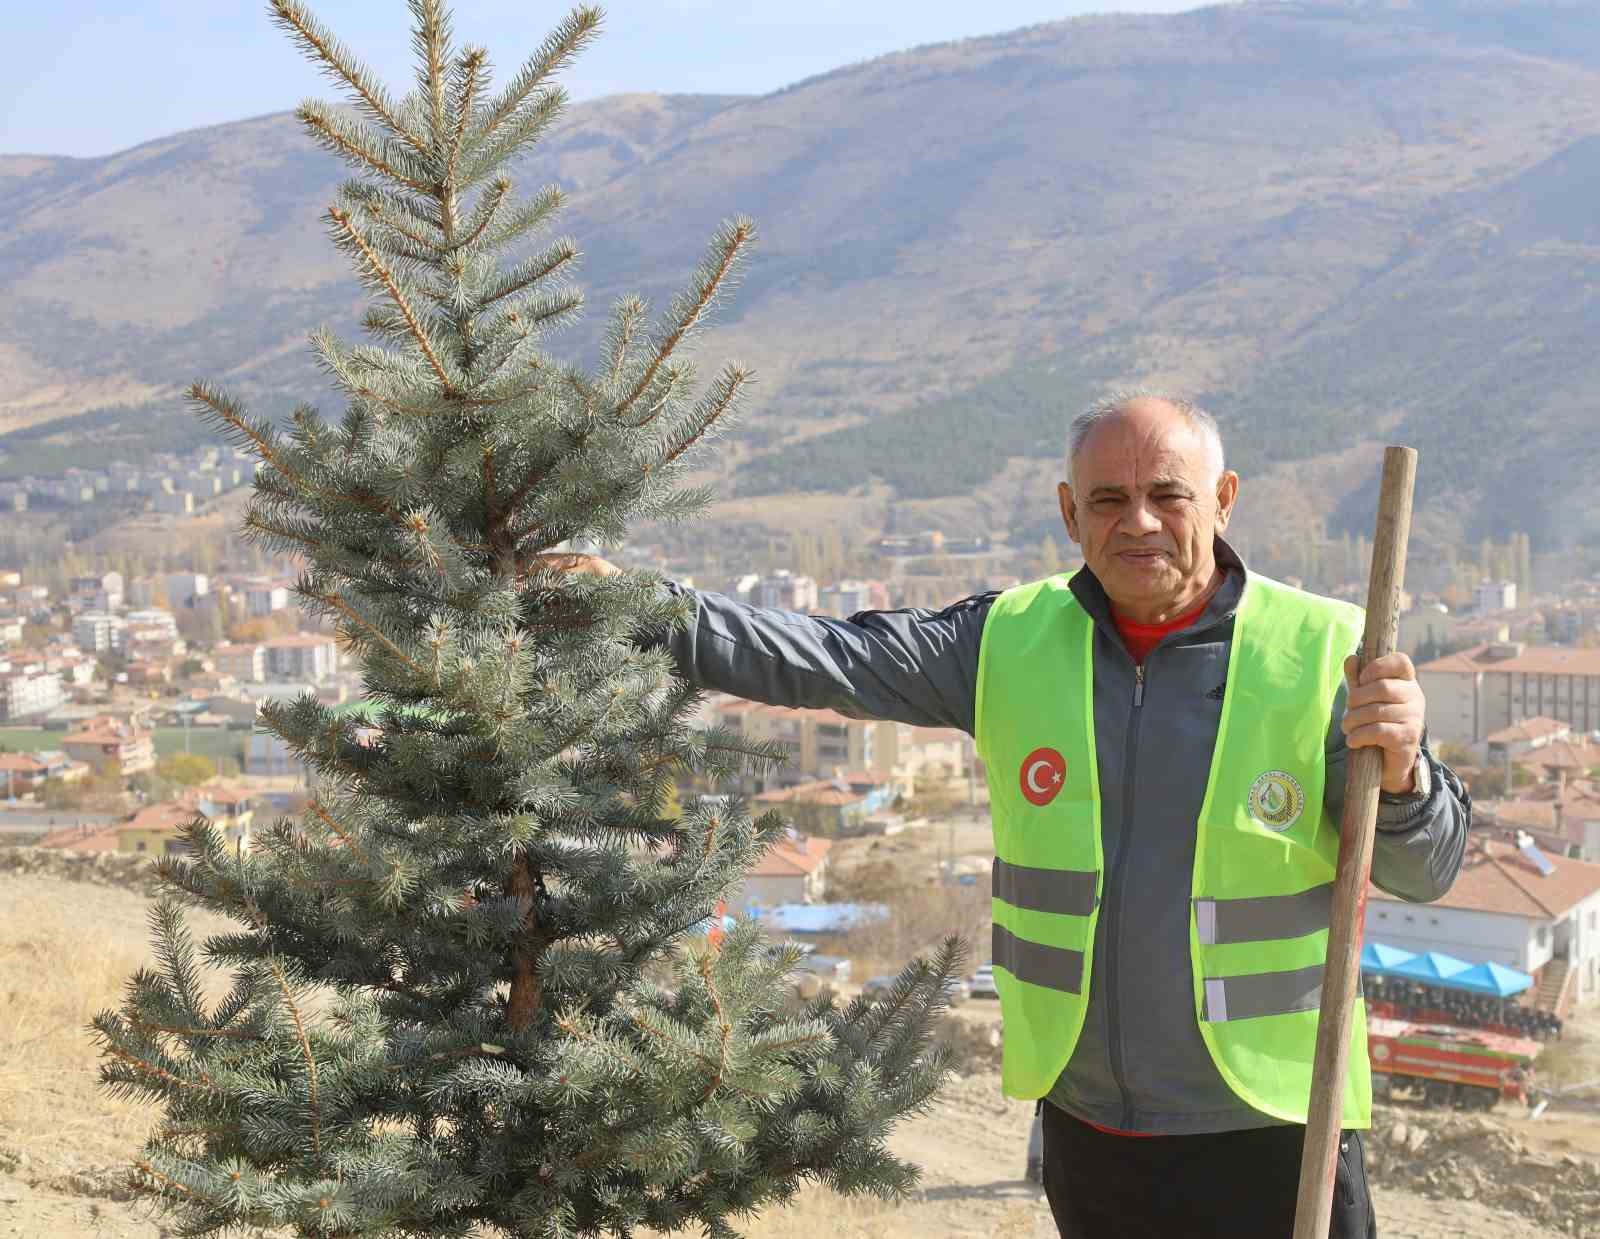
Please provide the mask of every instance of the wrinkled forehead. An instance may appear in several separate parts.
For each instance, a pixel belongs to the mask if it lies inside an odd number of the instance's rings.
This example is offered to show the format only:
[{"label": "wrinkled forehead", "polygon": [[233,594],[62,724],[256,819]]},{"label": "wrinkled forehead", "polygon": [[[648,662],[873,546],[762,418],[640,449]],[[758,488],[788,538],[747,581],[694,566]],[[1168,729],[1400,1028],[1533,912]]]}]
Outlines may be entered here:
[{"label": "wrinkled forehead", "polygon": [[1182,481],[1197,489],[1212,485],[1221,463],[1209,436],[1173,410],[1168,417],[1158,412],[1142,410],[1135,414],[1112,417],[1094,427],[1082,444],[1073,468],[1075,486],[1086,489],[1101,486],[1144,489],[1160,481]]}]

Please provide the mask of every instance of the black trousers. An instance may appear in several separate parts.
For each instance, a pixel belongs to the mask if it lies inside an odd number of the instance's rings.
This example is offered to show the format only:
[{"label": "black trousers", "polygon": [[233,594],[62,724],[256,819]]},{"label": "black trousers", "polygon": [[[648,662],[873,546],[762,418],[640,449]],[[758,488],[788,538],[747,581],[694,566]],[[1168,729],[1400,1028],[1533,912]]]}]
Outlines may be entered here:
[{"label": "black trousers", "polygon": [[[1166,1239],[1291,1239],[1305,1128],[1298,1126],[1276,1126],[1216,1134],[1135,1138],[1102,1133],[1047,1102],[1043,1106],[1043,1183],[1061,1239]],[[1349,1130],[1341,1139],[1329,1239],[1377,1239],[1376,1219],[1368,1190],[1360,1134]]]}]

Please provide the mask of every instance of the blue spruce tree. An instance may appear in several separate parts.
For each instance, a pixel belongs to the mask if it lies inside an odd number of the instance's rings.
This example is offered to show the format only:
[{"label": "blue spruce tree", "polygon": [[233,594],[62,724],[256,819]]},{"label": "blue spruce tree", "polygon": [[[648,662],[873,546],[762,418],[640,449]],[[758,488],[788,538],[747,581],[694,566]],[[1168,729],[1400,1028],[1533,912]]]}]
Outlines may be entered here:
[{"label": "blue spruce tree", "polygon": [[[742,925],[713,947],[695,930],[784,828],[774,815],[753,819],[737,801],[691,801],[680,818],[664,813],[680,772],[722,776],[778,753],[690,723],[697,702],[654,637],[687,611],[650,573],[584,578],[554,569],[549,553],[575,537],[615,544],[634,521],[688,518],[709,498],[681,482],[686,463],[729,423],[751,376],[736,364],[699,383],[684,349],[731,284],[754,228],[742,218],[723,226],[687,289],[655,320],[637,298],[617,304],[594,369],[555,361],[540,342],[580,313],[570,240],[533,245],[562,202],[554,188],[518,202],[504,169],[551,128],[565,99],[551,79],[598,31],[599,10],[577,8],[496,94],[484,49],[454,46],[442,0],[411,0],[418,87],[398,102],[295,0],[272,0],[274,20],[351,95],[348,111],[308,102],[297,115],[316,140],[360,170],[325,216],[332,237],[373,295],[365,347],[316,333],[313,350],[348,402],[337,425],[304,406],[280,429],[203,383],[189,393],[203,415],[260,458],[246,530],[261,545],[301,557],[300,603],[328,618],[361,664],[370,717],[339,717],[310,696],[262,708],[261,721],[313,770],[313,796],[299,818],[280,818],[238,855],[202,817],[185,828],[186,855],[161,861],[168,895],[151,914],[158,965],[131,978],[123,1007],[94,1021],[108,1088],[157,1102],[163,1114],[134,1172],[186,1236],[274,1226],[305,1236],[628,1236],[643,1228],[732,1236],[731,1222],[791,1197],[806,1180],[893,1197],[916,1175],[885,1148],[892,1122],[927,1105],[946,1069],[930,1032],[957,961],[954,943],[909,968],[885,1000],[798,1003],[788,982],[796,960]],[[186,903],[230,915],[241,927],[197,946],[182,921]],[[204,968],[231,969],[231,991],[208,1003]]]}]

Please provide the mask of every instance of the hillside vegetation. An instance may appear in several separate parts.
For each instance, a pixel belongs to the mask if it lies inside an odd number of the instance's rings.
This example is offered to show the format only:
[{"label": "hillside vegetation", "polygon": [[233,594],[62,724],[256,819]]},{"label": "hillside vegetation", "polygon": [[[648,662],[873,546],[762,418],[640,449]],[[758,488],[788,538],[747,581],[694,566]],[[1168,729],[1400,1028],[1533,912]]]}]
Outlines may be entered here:
[{"label": "hillside vegetation", "polygon": [[[1526,528],[1542,546],[1600,537],[1597,330],[1600,317],[1600,27],[1592,0],[1272,0],[1166,16],[1086,18],[882,57],[759,98],[624,96],[576,106],[548,151],[521,171],[524,188],[557,180],[571,193],[564,225],[586,250],[582,279],[596,307],[635,287],[659,302],[689,267],[708,228],[735,210],[758,216],[765,241],[716,345],[757,365],[762,393],[725,488],[729,499],[890,484],[902,500],[967,494],[998,476],[1012,457],[1059,456],[1062,422],[1083,400],[1114,383],[1148,380],[1197,392],[1223,417],[1235,463],[1256,475],[1337,456],[1365,440],[1402,438],[1423,448],[1424,528],[1471,538]],[[280,115],[181,134],[100,161],[0,156],[0,429],[0,471],[184,440],[194,433],[171,392],[204,374],[277,413],[324,390],[303,348],[305,330],[323,321],[352,336],[360,301],[317,223],[339,171]],[[1318,499],[1332,529],[1365,527],[1372,493],[1352,483]]]}]

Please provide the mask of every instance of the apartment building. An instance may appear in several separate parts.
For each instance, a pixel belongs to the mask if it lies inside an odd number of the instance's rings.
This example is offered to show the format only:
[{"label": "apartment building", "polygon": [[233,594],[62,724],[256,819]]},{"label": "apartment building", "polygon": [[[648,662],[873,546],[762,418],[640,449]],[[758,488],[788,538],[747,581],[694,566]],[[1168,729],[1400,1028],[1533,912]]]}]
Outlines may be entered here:
[{"label": "apartment building", "polygon": [[287,608],[289,604],[289,591],[285,585],[258,581],[245,583],[244,592],[248,614],[253,617],[264,617]]},{"label": "apartment building", "polygon": [[110,651],[119,644],[118,636],[126,622],[123,618],[98,610],[81,612],[72,620],[72,633],[75,644],[85,651],[96,654]]},{"label": "apartment building", "polygon": [[230,643],[217,646],[211,654],[217,673],[231,676],[242,683],[259,683],[265,680],[267,672],[266,648],[261,643]]},{"label": "apartment building", "polygon": [[773,771],[745,773],[746,790],[761,791],[832,777],[837,771],[874,769],[875,722],[852,719],[829,710],[797,710],[761,704],[731,697],[717,697],[708,706],[709,721],[754,742],[776,743],[789,756],[785,765]]},{"label": "apartment building", "polygon": [[267,676],[276,680],[305,680],[320,682],[332,677],[339,668],[339,654],[337,645],[332,636],[304,633],[274,639],[264,643]]},{"label": "apartment building", "polygon": [[1519,642],[1496,642],[1480,645],[1421,665],[1417,675],[1427,699],[1430,734],[1434,742],[1472,744],[1524,720],[1542,716],[1569,725],[1575,732],[1586,733],[1600,729],[1600,649],[1529,645]]},{"label": "apartment building", "polygon": [[99,716],[88,720],[80,730],[68,734],[62,742],[62,748],[70,758],[87,763],[97,772],[102,772],[116,762],[125,776],[154,768],[156,760],[153,739],[150,732],[107,716]]},{"label": "apartment building", "polygon": [[66,700],[60,673],[46,668],[42,662],[7,661],[0,658],[0,721],[13,721],[45,714],[61,705]]}]

